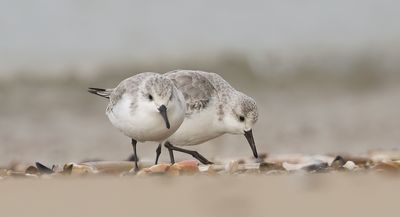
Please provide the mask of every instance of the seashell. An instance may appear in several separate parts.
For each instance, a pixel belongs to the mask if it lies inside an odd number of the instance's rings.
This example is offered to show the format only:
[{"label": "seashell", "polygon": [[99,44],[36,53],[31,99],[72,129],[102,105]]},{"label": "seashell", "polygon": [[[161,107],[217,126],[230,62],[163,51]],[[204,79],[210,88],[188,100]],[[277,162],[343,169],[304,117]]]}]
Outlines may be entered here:
[{"label": "seashell", "polygon": [[261,171],[278,170],[285,170],[285,169],[282,165],[282,163],[278,163],[266,162],[262,162],[259,167],[259,168]]},{"label": "seashell", "polygon": [[99,172],[94,168],[88,165],[84,165],[72,163],[71,163],[64,165],[64,170],[66,173],[69,169],[71,175],[84,175],[95,174]]},{"label": "seashell", "polygon": [[200,165],[198,166],[199,172],[203,173],[204,172],[208,172],[209,170],[212,166],[213,165]]},{"label": "seashell", "polygon": [[353,170],[359,167],[352,161],[347,161],[343,166],[343,168],[345,168],[349,170]]},{"label": "seashell", "polygon": [[[136,176],[143,176],[148,175],[152,172],[148,169],[150,168],[145,168],[143,169],[142,169],[136,173]],[[126,174],[126,175],[135,174],[134,170],[133,172],[134,169],[133,169]]]},{"label": "seashell", "polygon": [[399,171],[400,168],[399,165],[393,162],[389,161],[390,162],[380,162],[375,165],[376,166],[371,167],[376,170],[381,171],[395,172]]},{"label": "seashell", "polygon": [[226,166],[227,165],[221,164],[211,164],[213,165],[209,165],[213,170],[218,172],[219,171],[225,170]]},{"label": "seashell", "polygon": [[321,162],[328,163],[328,166],[334,161],[337,156],[335,157],[330,156],[326,155],[314,155],[309,157],[308,161],[317,162]]},{"label": "seashell", "polygon": [[38,174],[39,172],[37,168],[33,166],[29,166],[25,171],[26,174]]},{"label": "seashell", "polygon": [[179,176],[181,173],[181,168],[182,170],[181,166],[177,165],[178,164],[174,164],[170,166],[167,172],[168,175],[175,176]]},{"label": "seashell", "polygon": [[300,164],[296,164],[284,162],[282,164],[283,168],[287,171],[295,171],[300,170],[306,165]]},{"label": "seashell", "polygon": [[240,165],[239,163],[239,169],[242,170],[259,170],[260,168],[260,164],[262,163],[247,163],[245,164]]},{"label": "seashell", "polygon": [[170,167],[170,165],[168,164],[159,164],[152,166],[149,168],[148,168],[151,174],[152,173],[163,173],[167,172],[167,171]]},{"label": "seashell", "polygon": [[343,157],[342,158],[339,154],[332,162],[330,166],[335,169],[339,169],[344,167],[343,166],[346,164],[346,160]]},{"label": "seashell", "polygon": [[199,165],[198,168],[200,173],[208,175],[216,175],[217,173],[217,172],[214,167],[215,167],[215,164],[211,165]]},{"label": "seashell", "polygon": [[64,169],[62,166],[58,165],[53,165],[51,169],[54,173],[63,173]]},{"label": "seashell", "polygon": [[73,167],[73,164],[65,164],[63,167],[63,169],[62,174],[71,175]]},{"label": "seashell", "polygon": [[370,161],[371,163],[371,159],[367,157],[361,156],[344,155],[341,156],[348,161],[352,161],[353,162],[357,165],[367,165]]},{"label": "seashell", "polygon": [[386,162],[394,160],[399,160],[400,158],[400,150],[396,149],[388,150],[384,150],[379,149],[375,150],[372,150],[368,151],[368,154],[373,161],[376,162]]},{"label": "seashell", "polygon": [[238,171],[239,169],[239,162],[234,160],[231,161],[227,164],[225,166],[225,171],[231,174],[232,174]]},{"label": "seashell", "polygon": [[[157,165],[150,166],[152,167],[142,169],[135,174],[138,176],[151,175],[159,175],[167,173],[167,172],[171,166],[168,164],[157,164]],[[130,169],[132,170],[128,173],[135,173],[133,170],[135,169]]]},{"label": "seashell", "polygon": [[385,154],[377,154],[379,153],[375,154],[371,156],[371,160],[376,163],[379,162],[389,161],[391,160],[390,156],[389,156]]},{"label": "seashell", "polygon": [[49,174],[53,173],[53,170],[38,162],[35,163],[38,170],[40,174]]},{"label": "seashell", "polygon": [[329,164],[325,162],[321,162],[319,163],[311,164],[311,165],[303,167],[302,169],[307,171],[310,172],[322,172],[326,169],[327,169],[329,165],[327,165]]},{"label": "seashell", "polygon": [[187,174],[194,174],[199,172],[199,168],[198,165],[199,165],[198,161],[192,160],[186,160],[184,161],[178,162],[171,166],[176,166],[180,173]]},{"label": "seashell", "polygon": [[299,164],[293,164],[285,162],[281,165],[288,171],[295,171],[304,170],[310,172],[320,172],[324,170],[328,167],[328,163],[319,161],[315,162],[311,162]]}]

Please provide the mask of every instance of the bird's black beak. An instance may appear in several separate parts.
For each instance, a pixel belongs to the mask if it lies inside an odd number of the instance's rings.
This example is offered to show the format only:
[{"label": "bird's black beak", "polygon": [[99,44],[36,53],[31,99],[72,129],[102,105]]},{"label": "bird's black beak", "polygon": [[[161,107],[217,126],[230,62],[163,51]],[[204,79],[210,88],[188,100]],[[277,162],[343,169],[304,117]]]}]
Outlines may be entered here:
[{"label": "bird's black beak", "polygon": [[257,158],[258,158],[258,155],[255,143],[253,136],[252,130],[248,130],[250,131],[244,131],[244,134],[253,152],[254,157]]},{"label": "bird's black beak", "polygon": [[167,109],[165,105],[161,105],[158,109],[166,124],[166,126],[169,130],[170,129],[170,125],[167,114]]}]

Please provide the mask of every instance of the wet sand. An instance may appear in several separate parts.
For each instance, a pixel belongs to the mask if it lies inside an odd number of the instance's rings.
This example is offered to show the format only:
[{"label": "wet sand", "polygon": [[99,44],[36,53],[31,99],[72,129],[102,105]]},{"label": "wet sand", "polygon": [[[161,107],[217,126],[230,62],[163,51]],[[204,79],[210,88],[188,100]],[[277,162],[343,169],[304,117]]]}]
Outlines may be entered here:
[{"label": "wet sand", "polygon": [[302,174],[259,176],[225,176],[219,178],[203,176],[165,177],[126,177],[122,178],[108,177],[97,177],[50,179],[20,179],[4,180],[0,182],[0,192],[1,216],[57,216],[61,217],[82,216],[227,216],[361,216],[397,216],[399,212],[397,208],[399,191],[398,184],[398,176],[394,177],[372,173],[368,174],[333,174]]}]

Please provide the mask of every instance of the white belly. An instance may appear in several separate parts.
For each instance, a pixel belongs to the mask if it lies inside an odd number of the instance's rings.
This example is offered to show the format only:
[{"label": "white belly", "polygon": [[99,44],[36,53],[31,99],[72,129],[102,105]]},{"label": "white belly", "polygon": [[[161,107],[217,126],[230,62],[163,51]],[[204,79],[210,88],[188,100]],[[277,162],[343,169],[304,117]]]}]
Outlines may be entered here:
[{"label": "white belly", "polygon": [[167,129],[165,122],[159,112],[155,109],[151,110],[142,106],[138,104],[136,109],[133,113],[130,107],[131,102],[128,98],[124,97],[113,107],[112,111],[106,113],[110,121],[113,125],[127,136],[141,142],[148,141],[162,142],[163,141],[175,132],[184,120],[184,110],[180,110],[178,106],[171,105],[171,107],[168,107],[167,112],[171,127]]},{"label": "white belly", "polygon": [[201,111],[203,112],[193,114],[191,117],[187,117],[182,124],[174,134],[167,139],[171,144],[179,146],[188,146],[200,144],[224,134],[222,130],[220,130],[218,126],[214,108],[211,105],[207,110]]}]

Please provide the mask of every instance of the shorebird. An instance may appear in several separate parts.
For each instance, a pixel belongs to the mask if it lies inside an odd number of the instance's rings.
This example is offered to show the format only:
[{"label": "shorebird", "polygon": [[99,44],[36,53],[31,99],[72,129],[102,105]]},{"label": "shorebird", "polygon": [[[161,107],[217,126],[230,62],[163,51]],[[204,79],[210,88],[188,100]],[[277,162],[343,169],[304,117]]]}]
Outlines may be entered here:
[{"label": "shorebird", "polygon": [[[164,145],[168,150],[170,155],[171,163],[175,163],[173,151],[183,152],[191,155],[204,164],[208,164],[212,163],[196,151],[188,150],[177,146],[188,146],[197,145],[222,135],[226,133],[231,134],[241,134],[245,136],[252,150],[254,157],[258,159],[258,154],[253,136],[252,129],[258,118],[258,113],[255,100],[248,96],[236,90],[226,81],[220,76],[214,73],[200,71],[186,70],[175,70],[164,74],[167,78],[171,79],[179,90],[183,93],[186,103],[186,109],[185,120],[176,132],[166,140]],[[158,157],[161,152],[161,145],[157,149],[156,165]]]},{"label": "shorebird", "polygon": [[136,149],[137,142],[152,141],[157,142],[160,144],[177,130],[183,122],[185,116],[186,108],[184,97],[182,93],[178,90],[170,79],[163,75],[156,73],[144,72],[123,80],[116,88],[111,89],[89,88],[89,92],[105,98],[109,99],[109,103],[106,109],[106,114],[113,126],[114,126],[131,139],[131,143],[133,148],[133,156],[135,163],[135,171],[138,171],[138,159]]}]

